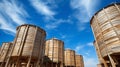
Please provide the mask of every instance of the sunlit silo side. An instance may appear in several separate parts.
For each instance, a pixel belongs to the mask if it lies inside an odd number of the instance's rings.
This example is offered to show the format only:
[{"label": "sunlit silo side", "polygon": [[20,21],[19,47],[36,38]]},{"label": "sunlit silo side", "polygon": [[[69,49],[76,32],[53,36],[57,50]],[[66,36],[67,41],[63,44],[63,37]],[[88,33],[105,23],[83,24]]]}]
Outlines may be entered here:
[{"label": "sunlit silo side", "polygon": [[97,12],[92,18],[91,21],[91,26],[94,33],[95,40],[96,40],[102,56],[106,61],[108,61],[109,64],[110,62],[113,67],[116,66],[120,66],[120,58],[118,58],[120,55],[120,3],[115,3],[117,4],[111,4]]},{"label": "sunlit silo side", "polygon": [[[64,63],[64,42],[55,38],[51,38],[53,39],[46,40],[45,49],[45,56],[46,56],[50,59],[51,63],[50,63],[49,67],[63,67]],[[47,61],[46,63],[48,63]],[[48,65],[46,66],[48,67]]]},{"label": "sunlit silo side", "polygon": [[7,65],[5,66],[7,67],[7,66],[9,63],[10,62],[17,62],[14,64],[18,67],[19,65],[20,67],[22,63],[26,63],[26,66],[29,67],[34,65],[32,64],[31,66],[31,63],[36,63],[37,66],[37,62],[39,64],[42,60],[42,56],[44,55],[43,51],[44,53],[44,47],[43,49],[46,35],[46,32],[42,29],[41,28],[34,25],[26,24],[23,25],[17,27],[17,33],[15,39],[13,43],[14,46],[12,52],[11,50],[10,60],[9,58]]},{"label": "sunlit silo side", "polygon": [[66,49],[64,52],[64,56],[65,60],[64,58],[65,66],[66,67],[75,67],[75,63],[76,65],[75,60],[75,51],[74,50]]},{"label": "sunlit silo side", "polygon": [[4,67],[9,54],[11,50],[12,44],[13,43],[8,42],[4,42],[2,45],[0,52],[0,67]]},{"label": "sunlit silo side", "polygon": [[98,45],[96,41],[93,42],[97,53],[98,58],[100,63],[102,63],[102,58],[101,53],[99,49]]},{"label": "sunlit silo side", "polygon": [[107,65],[107,64],[105,60],[103,58],[101,54],[101,52],[98,46],[97,41],[94,41],[93,43],[95,47],[99,61],[99,64],[97,65],[98,67],[102,66],[103,67],[104,64],[105,66],[106,67]]},{"label": "sunlit silo side", "polygon": [[75,55],[75,59],[76,65],[75,67],[84,67],[84,65],[83,56],[81,55]]}]

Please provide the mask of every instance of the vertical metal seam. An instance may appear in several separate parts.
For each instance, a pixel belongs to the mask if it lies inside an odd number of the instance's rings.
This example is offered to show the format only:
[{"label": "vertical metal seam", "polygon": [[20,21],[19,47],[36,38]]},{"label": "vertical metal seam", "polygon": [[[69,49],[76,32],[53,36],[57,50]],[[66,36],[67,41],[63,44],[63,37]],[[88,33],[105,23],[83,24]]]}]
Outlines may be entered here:
[{"label": "vertical metal seam", "polygon": [[58,42],[60,41],[57,41],[58,51],[57,50],[58,60],[58,64],[59,62],[59,53],[60,47],[58,46],[62,45]]},{"label": "vertical metal seam", "polygon": [[[71,54],[72,51],[70,49],[70,59],[72,59]],[[70,65],[71,63],[72,64],[72,60],[70,60]],[[71,65],[71,66],[72,66],[72,65]]]},{"label": "vertical metal seam", "polygon": [[[21,53],[18,51],[21,51],[22,44],[21,46],[22,42],[23,39],[24,41],[24,37],[26,28],[25,28],[23,33],[21,39],[19,47],[17,54],[19,55]],[[21,27],[20,28],[21,30]],[[18,33],[18,35],[19,35],[19,34]],[[17,37],[17,39],[18,39],[18,38]]]},{"label": "vertical metal seam", "polygon": [[[0,51],[0,57],[3,52],[3,49],[5,48],[5,45],[3,45],[3,48],[1,49],[1,51]],[[4,43],[3,43],[4,44]]]},{"label": "vertical metal seam", "polygon": [[53,63],[54,51],[54,39],[52,39],[52,43],[53,41],[52,46],[52,67],[53,67]]},{"label": "vertical metal seam", "polygon": [[47,41],[48,42],[48,46],[45,47],[48,47],[47,55],[49,58],[49,53],[50,49],[49,51],[50,46],[50,42],[48,41],[47,40],[45,44],[47,45]]},{"label": "vertical metal seam", "polygon": [[115,3],[114,5],[117,9],[120,14],[120,9]]},{"label": "vertical metal seam", "polygon": [[74,59],[73,61],[74,63],[73,67],[74,66],[75,67],[75,54],[73,50],[74,57],[73,55]]},{"label": "vertical metal seam", "polygon": [[[42,51],[41,49],[42,53],[41,59],[42,57],[40,66],[41,67],[42,64],[44,59],[45,53],[45,39],[44,41],[45,37],[45,36],[43,32],[41,31],[43,33],[41,37],[42,37],[41,41],[42,40],[41,42],[42,46]],[[44,36],[44,37],[43,38],[43,36]],[[40,62],[40,61],[39,60],[39,62]]]},{"label": "vertical metal seam", "polygon": [[3,61],[0,66],[2,67],[2,66],[5,61],[7,55],[9,51],[10,47],[11,44],[10,43],[7,44],[6,42],[5,45],[8,45],[9,44],[9,45],[4,58]]},{"label": "vertical metal seam", "polygon": [[36,26],[35,28],[35,32],[34,36],[33,40],[34,38],[33,42],[32,51],[29,58],[27,65],[27,67],[29,67],[29,65],[31,62],[31,60],[33,53],[35,42],[35,40],[38,28]]},{"label": "vertical metal seam", "polygon": [[66,51],[64,51],[65,56],[64,54],[65,59],[64,61],[65,63],[65,67],[67,63],[66,62]]},{"label": "vertical metal seam", "polygon": [[20,32],[20,27],[17,32],[17,34],[12,46],[12,48],[8,57],[7,61],[5,65],[5,67],[9,67],[8,66],[10,59],[11,56],[15,47],[15,44],[17,40],[19,32]]},{"label": "vertical metal seam", "polygon": [[[49,51],[50,45],[49,47],[50,43],[48,41],[48,45],[45,47],[48,47],[47,56],[49,56]],[[45,44],[47,44],[47,39],[46,42]]]},{"label": "vertical metal seam", "polygon": [[[24,29],[25,33],[23,35],[23,41],[21,41],[22,45],[19,56],[18,56],[16,64],[17,65],[19,65],[19,60],[21,55],[23,51],[24,45],[27,35],[29,27],[29,26],[28,24],[25,30]],[[18,67],[19,67],[20,66],[18,66]]]},{"label": "vertical metal seam", "polygon": [[55,46],[54,48],[55,43],[54,45],[55,39],[53,39],[53,61],[52,59],[54,65],[54,58],[55,60],[54,56],[55,52],[54,53]]},{"label": "vertical metal seam", "polygon": [[[0,54],[1,58],[3,56],[4,56],[3,50],[4,50],[3,48],[1,52],[3,52],[1,54],[3,55],[1,56]],[[4,62],[4,58],[3,61],[0,66],[2,67],[2,66]],[[6,45],[6,43],[4,43],[5,45],[3,45],[3,47],[4,49]]]},{"label": "vertical metal seam", "polygon": [[64,60],[65,60],[64,53],[64,42],[61,44],[63,44],[62,47],[62,57],[63,55],[62,59],[63,65],[62,65],[63,67],[65,63]]},{"label": "vertical metal seam", "polygon": [[[41,50],[41,49],[45,50],[44,49],[40,47],[44,45],[43,44],[42,40],[43,42],[42,38],[43,40],[42,36],[42,34],[43,36],[42,31],[40,31],[41,33],[40,39],[41,37],[40,43],[39,52],[40,50],[38,57],[38,59],[36,67],[39,67],[37,65],[39,64],[41,56],[40,56],[42,51]],[[36,34],[37,34],[37,33],[36,32]],[[41,64],[40,65],[41,67]]]}]

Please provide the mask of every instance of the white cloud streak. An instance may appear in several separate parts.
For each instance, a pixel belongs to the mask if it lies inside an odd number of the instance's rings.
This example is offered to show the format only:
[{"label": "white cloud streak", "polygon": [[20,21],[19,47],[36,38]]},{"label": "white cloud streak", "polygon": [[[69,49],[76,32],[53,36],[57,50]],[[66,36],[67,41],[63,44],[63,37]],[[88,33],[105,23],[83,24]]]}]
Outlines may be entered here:
[{"label": "white cloud streak", "polygon": [[73,16],[79,21],[77,23],[78,27],[79,28],[77,29],[81,31],[85,29],[87,27],[85,27],[87,22],[89,22],[91,17],[94,13],[98,2],[98,0],[71,0],[71,3],[70,4],[72,8],[75,12],[74,11]]},{"label": "white cloud streak", "polygon": [[52,30],[58,27],[60,24],[65,23],[71,23],[71,20],[69,19],[59,19],[55,18],[56,13],[57,15],[56,11],[52,10],[55,9],[57,7],[57,3],[59,3],[54,0],[29,0],[31,4],[34,8],[35,9],[36,9],[38,13],[44,15],[44,21],[47,22],[45,26],[45,28],[51,30],[52,28]]},{"label": "white cloud streak", "polygon": [[29,17],[29,16],[21,4],[20,4],[15,0],[10,1],[6,0],[4,0],[0,2],[0,29],[4,29],[5,31],[9,31],[11,33],[15,33],[15,28],[18,24],[19,25],[26,23],[26,22],[25,18],[28,17]]},{"label": "white cloud streak", "polygon": [[7,31],[15,33],[15,31],[13,27],[10,23],[6,23],[8,22],[0,15],[0,29],[9,30]]},{"label": "white cloud streak", "polygon": [[55,12],[51,10],[51,8],[43,2],[40,0],[30,0],[31,5],[37,10],[37,12],[43,15],[51,17],[51,16],[55,15]]},{"label": "white cloud streak", "polygon": [[75,14],[76,18],[82,22],[88,22],[90,18],[94,12],[95,8],[96,10],[95,6],[96,6],[98,1],[96,0],[71,0],[71,6],[72,8],[77,10]]},{"label": "white cloud streak", "polygon": [[86,44],[89,46],[93,46],[93,42],[90,42]]},{"label": "white cloud streak", "polygon": [[64,23],[68,23],[71,24],[73,22],[69,19],[66,20],[62,19],[55,19],[53,20],[54,22],[46,24],[46,28],[49,29],[53,29],[57,28],[60,24]]},{"label": "white cloud streak", "polygon": [[97,67],[98,61],[97,59],[89,57],[84,56],[84,61],[85,67]]},{"label": "white cloud streak", "polygon": [[80,53],[78,52],[86,46],[84,45],[79,45],[75,47],[75,49],[76,53]]}]

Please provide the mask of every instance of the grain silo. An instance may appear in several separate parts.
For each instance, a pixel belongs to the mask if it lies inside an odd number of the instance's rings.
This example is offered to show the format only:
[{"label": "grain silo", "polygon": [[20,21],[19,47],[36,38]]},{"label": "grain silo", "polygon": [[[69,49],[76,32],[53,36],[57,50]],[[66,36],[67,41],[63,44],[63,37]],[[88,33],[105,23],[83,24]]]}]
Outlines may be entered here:
[{"label": "grain silo", "polygon": [[48,58],[44,59],[45,65],[45,67],[49,67],[47,66],[52,67],[64,67],[64,42],[55,38],[51,38],[53,39],[46,40],[45,49],[45,56],[48,57],[49,60],[46,59]]},{"label": "grain silo", "polygon": [[44,45],[46,34],[46,32],[42,29],[41,28],[34,25],[26,24],[22,25],[17,27],[17,33],[15,38],[13,44],[12,50],[10,54],[10,58],[7,60],[6,67],[10,66],[8,65],[19,67],[24,67],[22,66],[28,67],[32,67],[37,66],[41,64],[42,58],[44,54]]},{"label": "grain silo", "polygon": [[8,55],[9,54],[11,50],[12,44],[11,42],[4,42],[2,45],[0,52],[0,67],[4,67],[5,66]]},{"label": "grain silo", "polygon": [[117,4],[111,4],[97,12],[92,18],[91,20],[91,24],[90,22],[94,35],[95,39],[97,43],[101,53],[101,55],[105,61],[106,62],[107,62],[108,67],[110,66],[115,67],[120,67],[120,3],[115,3]]},{"label": "grain silo", "polygon": [[64,57],[65,67],[75,67],[76,66],[75,63],[76,65],[75,60],[75,51],[74,50],[66,49],[64,52]]},{"label": "grain silo", "polygon": [[76,66],[74,67],[84,67],[84,65],[83,56],[81,55],[75,55],[75,60]]}]

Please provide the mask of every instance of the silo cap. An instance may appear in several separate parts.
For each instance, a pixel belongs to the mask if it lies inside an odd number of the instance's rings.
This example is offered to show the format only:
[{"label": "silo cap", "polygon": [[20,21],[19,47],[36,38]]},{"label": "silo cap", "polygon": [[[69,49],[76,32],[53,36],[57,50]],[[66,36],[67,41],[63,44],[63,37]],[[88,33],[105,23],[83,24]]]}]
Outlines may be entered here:
[{"label": "silo cap", "polygon": [[53,37],[52,39],[59,39],[54,37]]},{"label": "silo cap", "polygon": [[[94,14],[94,16],[93,15],[90,21],[90,24],[92,24],[92,21],[94,17],[96,15],[103,10],[103,8],[99,10]],[[111,3],[113,4],[110,4],[104,7],[104,9],[110,7],[110,6],[114,6],[116,4],[116,5],[120,5],[120,3]]]}]

